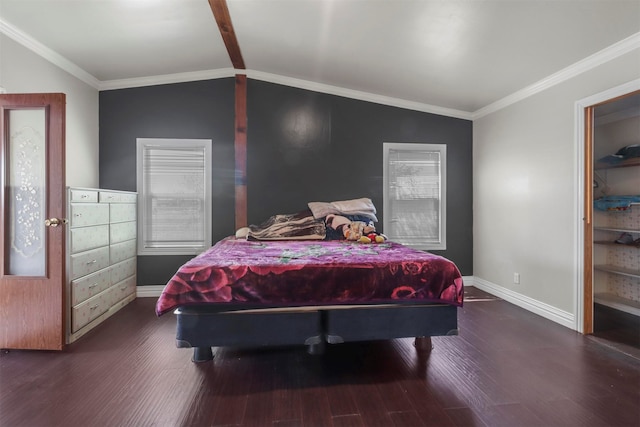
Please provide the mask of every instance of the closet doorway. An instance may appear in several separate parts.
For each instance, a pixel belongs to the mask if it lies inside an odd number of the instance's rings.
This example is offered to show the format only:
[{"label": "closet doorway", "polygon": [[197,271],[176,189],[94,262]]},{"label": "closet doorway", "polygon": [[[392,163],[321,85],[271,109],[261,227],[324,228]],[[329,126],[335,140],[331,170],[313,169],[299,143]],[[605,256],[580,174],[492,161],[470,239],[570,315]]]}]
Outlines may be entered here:
[{"label": "closet doorway", "polygon": [[591,104],[583,104],[584,158],[584,258],[582,312],[582,332],[609,341],[614,345],[629,346],[640,349],[640,91],[636,81],[636,89],[620,94],[608,92],[599,99],[591,97]]}]

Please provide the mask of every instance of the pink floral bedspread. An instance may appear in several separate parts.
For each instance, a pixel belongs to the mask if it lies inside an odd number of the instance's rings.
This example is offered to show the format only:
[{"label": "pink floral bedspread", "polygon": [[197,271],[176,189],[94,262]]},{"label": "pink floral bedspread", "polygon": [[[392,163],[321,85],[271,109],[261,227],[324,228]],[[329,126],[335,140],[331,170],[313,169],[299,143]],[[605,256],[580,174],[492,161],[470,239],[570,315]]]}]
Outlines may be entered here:
[{"label": "pink floral bedspread", "polygon": [[156,315],[161,315],[178,307],[201,304],[236,304],[251,306],[295,306],[413,302],[434,302],[463,306],[463,280],[455,264],[443,257],[410,248],[396,243],[366,244],[344,241],[246,241],[230,237],[220,241],[207,251],[184,264],[166,285],[156,305]]}]

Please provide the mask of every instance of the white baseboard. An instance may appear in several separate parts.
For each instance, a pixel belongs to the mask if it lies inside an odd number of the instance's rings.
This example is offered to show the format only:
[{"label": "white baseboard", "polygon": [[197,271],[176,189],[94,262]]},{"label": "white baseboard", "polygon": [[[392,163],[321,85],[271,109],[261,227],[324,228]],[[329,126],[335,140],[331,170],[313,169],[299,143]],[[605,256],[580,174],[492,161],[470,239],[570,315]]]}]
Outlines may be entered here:
[{"label": "white baseboard", "polygon": [[164,289],[164,285],[140,285],[136,287],[136,295],[138,298],[147,297],[159,297]]},{"label": "white baseboard", "polygon": [[473,286],[527,310],[566,327],[575,331],[575,315],[524,295],[518,293],[477,277],[473,277],[472,281]]}]

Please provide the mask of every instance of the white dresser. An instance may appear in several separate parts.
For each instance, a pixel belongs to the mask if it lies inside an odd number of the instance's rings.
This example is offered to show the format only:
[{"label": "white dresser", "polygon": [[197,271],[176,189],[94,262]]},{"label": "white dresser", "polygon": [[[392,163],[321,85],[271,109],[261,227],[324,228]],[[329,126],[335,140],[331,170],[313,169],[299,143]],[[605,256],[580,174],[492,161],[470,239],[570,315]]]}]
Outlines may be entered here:
[{"label": "white dresser", "polygon": [[68,187],[67,192],[67,279],[66,290],[67,312],[67,343],[73,342],[134,299],[136,295],[136,237],[137,193],[122,191]]}]

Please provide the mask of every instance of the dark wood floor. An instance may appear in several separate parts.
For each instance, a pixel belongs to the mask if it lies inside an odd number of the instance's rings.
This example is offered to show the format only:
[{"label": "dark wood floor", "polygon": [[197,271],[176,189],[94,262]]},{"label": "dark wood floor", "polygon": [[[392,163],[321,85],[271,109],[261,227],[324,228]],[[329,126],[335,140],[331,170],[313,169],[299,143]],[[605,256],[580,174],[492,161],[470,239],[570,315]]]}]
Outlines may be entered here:
[{"label": "dark wood floor", "polygon": [[257,349],[216,349],[215,361],[199,365],[190,362],[191,350],[174,348],[174,316],[155,317],[153,310],[155,299],[138,299],[62,353],[13,351],[0,355],[0,426],[431,426],[640,426],[640,361],[501,300],[470,300],[459,313],[460,336],[433,338],[434,348],[430,354],[418,353],[409,339],[330,346],[324,356],[308,356],[304,347]]},{"label": "dark wood floor", "polygon": [[610,345],[618,346],[626,351],[640,354],[640,317],[630,314],[599,304],[594,304],[594,332],[594,336],[610,341]]}]

